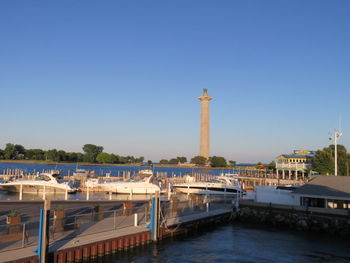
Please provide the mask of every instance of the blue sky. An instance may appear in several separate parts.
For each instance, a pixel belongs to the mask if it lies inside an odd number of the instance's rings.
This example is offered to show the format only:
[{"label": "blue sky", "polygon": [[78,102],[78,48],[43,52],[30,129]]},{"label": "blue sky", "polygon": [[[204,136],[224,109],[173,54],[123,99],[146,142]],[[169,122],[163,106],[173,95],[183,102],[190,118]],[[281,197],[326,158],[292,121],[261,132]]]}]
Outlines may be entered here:
[{"label": "blue sky", "polygon": [[291,152],[295,149],[318,149],[328,145],[328,133],[337,127],[341,115],[343,136],[339,142],[349,148],[350,120],[349,104],[350,92],[350,1],[295,0],[235,1],[162,1],[9,1],[0,1],[0,149],[8,142],[23,144],[26,148],[61,149],[68,151],[80,151],[84,143],[91,143],[104,146],[105,151],[125,155],[143,156],[154,161],[183,155],[189,158],[198,155],[200,103],[197,98],[205,87],[213,98],[211,102],[211,154],[240,162],[270,161],[280,154]]}]

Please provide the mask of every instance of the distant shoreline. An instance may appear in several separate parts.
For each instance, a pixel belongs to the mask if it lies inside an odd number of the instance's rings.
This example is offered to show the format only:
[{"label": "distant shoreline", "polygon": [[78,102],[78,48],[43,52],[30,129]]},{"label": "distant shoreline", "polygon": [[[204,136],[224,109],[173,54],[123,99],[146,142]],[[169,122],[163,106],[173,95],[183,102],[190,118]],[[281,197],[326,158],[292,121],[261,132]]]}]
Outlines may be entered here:
[{"label": "distant shoreline", "polygon": [[[142,166],[139,164],[132,163],[130,164],[103,164],[97,163],[73,162],[75,163],[69,162],[54,162],[39,160],[0,160],[0,163],[18,163],[31,164],[35,164],[62,165],[75,165],[96,166],[128,166],[137,167]],[[171,165],[153,164],[154,167],[177,168],[183,168],[204,169],[210,170],[214,169],[232,169],[232,167],[208,167],[204,166],[176,165]],[[147,166],[147,164],[144,165]]]}]

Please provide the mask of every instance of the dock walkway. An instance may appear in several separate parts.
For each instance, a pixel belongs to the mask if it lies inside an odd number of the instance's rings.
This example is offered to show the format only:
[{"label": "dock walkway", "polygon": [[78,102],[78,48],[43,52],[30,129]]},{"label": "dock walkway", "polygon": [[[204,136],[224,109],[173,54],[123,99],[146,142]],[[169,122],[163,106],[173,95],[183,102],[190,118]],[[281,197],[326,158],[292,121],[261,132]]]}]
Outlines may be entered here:
[{"label": "dock walkway", "polygon": [[[149,215],[142,209],[136,211],[137,218],[134,213],[128,214],[121,214],[117,213],[117,216],[110,211],[103,212],[104,216],[96,221],[94,219],[82,220],[77,216],[78,220],[74,221],[78,228],[66,229],[62,232],[57,232],[50,236],[50,251],[54,256],[54,262],[66,262],[65,258],[68,258],[67,253],[71,253],[75,256],[76,253],[81,253],[81,259],[83,259],[83,253],[87,251],[91,255],[94,246],[96,251],[98,245],[103,246],[102,250],[109,246],[108,251],[114,251],[136,245],[143,244],[151,240],[151,231],[147,228]],[[183,201],[177,204],[176,209],[170,209],[170,203],[166,206],[168,210],[164,210],[164,216],[160,219],[168,229],[176,228],[199,221],[207,220],[231,213],[232,209],[232,204],[228,202],[220,203],[216,202],[209,206],[201,205],[193,206],[193,201]],[[37,246],[35,242],[29,243],[24,248],[20,248],[20,240],[16,243],[6,248],[6,251],[0,251],[0,262],[25,262],[24,259],[28,262],[36,262],[37,257],[33,252]],[[120,239],[123,239],[123,243],[119,246]],[[135,218],[137,223],[135,227]]]},{"label": "dock walkway", "polygon": [[[123,236],[135,234],[144,232],[149,230],[145,229],[145,227],[139,226],[137,227],[128,227],[114,231],[103,232],[82,236],[78,236],[73,238],[69,240],[63,240],[57,241],[50,245],[49,251],[52,252],[68,249],[93,243],[110,239],[116,239]],[[7,251],[0,254],[0,262],[9,262],[31,257],[35,255],[33,252],[37,246],[33,246]]]}]

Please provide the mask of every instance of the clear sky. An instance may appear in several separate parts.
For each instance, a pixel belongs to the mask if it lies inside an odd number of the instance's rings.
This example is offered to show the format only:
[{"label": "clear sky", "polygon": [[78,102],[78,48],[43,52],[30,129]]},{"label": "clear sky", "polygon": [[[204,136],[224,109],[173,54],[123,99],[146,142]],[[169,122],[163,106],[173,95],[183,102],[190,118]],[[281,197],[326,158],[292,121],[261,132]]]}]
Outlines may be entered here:
[{"label": "clear sky", "polygon": [[123,155],[143,156],[154,161],[179,156],[193,157],[199,153],[199,130],[200,102],[197,98],[205,87],[213,98],[211,102],[211,155],[217,155],[241,162],[271,161],[281,153],[289,153],[296,149],[314,150],[327,146],[329,134],[338,124],[341,115],[343,136],[339,142],[349,148],[350,124],[350,0],[276,0],[206,1],[202,0],[150,1],[28,1],[2,0],[0,7],[0,149],[8,142],[23,144],[26,148],[59,149],[70,151],[82,151],[83,144],[90,143],[104,146],[105,151]]}]

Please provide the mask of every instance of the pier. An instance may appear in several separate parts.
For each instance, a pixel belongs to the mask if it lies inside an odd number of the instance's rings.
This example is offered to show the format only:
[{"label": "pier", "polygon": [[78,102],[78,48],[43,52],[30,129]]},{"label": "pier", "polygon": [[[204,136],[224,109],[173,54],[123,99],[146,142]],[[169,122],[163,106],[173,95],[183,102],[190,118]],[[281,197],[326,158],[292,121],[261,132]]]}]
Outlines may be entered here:
[{"label": "pier", "polygon": [[[160,198],[156,217],[152,219],[152,209],[150,200],[114,201],[51,201],[49,228],[49,262],[78,262],[95,258],[139,246],[145,245],[150,242],[155,242],[164,238],[186,232],[191,228],[226,220],[230,217],[233,208],[238,204],[236,200],[225,196],[221,197],[190,195],[184,195],[178,196],[174,195],[169,198]],[[44,206],[44,201],[0,201],[0,262],[38,262],[38,256],[33,253],[38,244],[39,222],[39,209]],[[21,220],[11,224],[7,216],[14,207],[18,213]],[[157,226],[155,230],[150,228],[151,220],[155,220]]]}]

